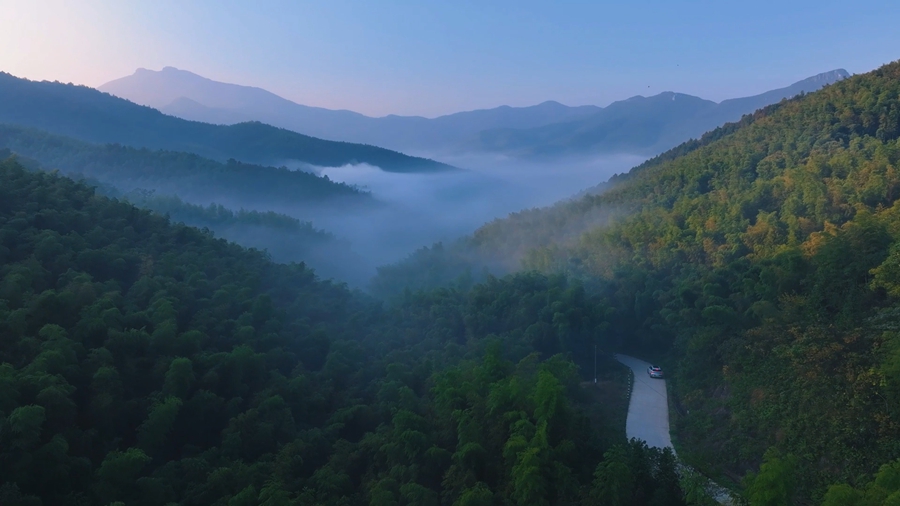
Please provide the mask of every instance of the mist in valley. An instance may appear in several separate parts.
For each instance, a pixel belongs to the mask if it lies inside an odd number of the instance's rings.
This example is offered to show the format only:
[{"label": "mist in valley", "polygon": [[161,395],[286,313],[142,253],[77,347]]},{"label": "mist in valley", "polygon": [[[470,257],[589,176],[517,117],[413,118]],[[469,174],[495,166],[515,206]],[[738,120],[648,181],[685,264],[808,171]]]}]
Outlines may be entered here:
[{"label": "mist in valley", "polygon": [[[363,272],[374,273],[377,266],[399,261],[417,249],[438,242],[448,242],[471,233],[487,222],[524,209],[546,206],[575,195],[608,180],[613,174],[625,172],[643,161],[644,157],[623,155],[612,157],[573,159],[549,163],[518,160],[500,157],[468,154],[443,161],[464,169],[454,172],[423,174],[388,173],[367,164],[318,169],[321,175],[368,190],[383,205],[361,212],[355,210],[347,212],[331,209],[312,212],[312,216],[297,216],[302,219],[311,219],[316,226],[349,241],[353,250],[365,265]],[[357,268],[351,284],[363,284]],[[293,215],[289,208],[278,211]]]},{"label": "mist in valley", "polygon": [[[642,162],[645,157],[623,155],[543,161],[518,159],[496,154],[463,153],[439,159],[460,169],[451,171],[420,173],[389,172],[367,163],[323,168],[294,160],[272,159],[266,165],[315,174],[363,190],[362,195],[349,188],[336,195],[297,194],[293,188],[278,186],[271,177],[262,185],[258,171],[274,171],[260,166],[243,166],[245,179],[225,180],[213,175],[227,167],[191,156],[186,159],[197,163],[180,165],[180,178],[155,174],[151,168],[183,160],[175,155],[124,150],[124,161],[107,155],[105,149],[82,143],[67,151],[53,152],[37,149],[24,142],[7,143],[31,168],[57,169],[78,179],[83,178],[107,196],[127,199],[140,206],[193,226],[210,229],[215,236],[265,251],[277,262],[306,262],[322,277],[344,281],[355,287],[366,288],[377,267],[398,262],[419,249],[438,242],[449,243],[470,234],[488,222],[525,209],[545,206],[579,195]],[[278,213],[284,217],[248,214],[253,211]],[[134,165],[133,170],[121,170],[125,163]],[[427,157],[434,154],[415,153]]]}]

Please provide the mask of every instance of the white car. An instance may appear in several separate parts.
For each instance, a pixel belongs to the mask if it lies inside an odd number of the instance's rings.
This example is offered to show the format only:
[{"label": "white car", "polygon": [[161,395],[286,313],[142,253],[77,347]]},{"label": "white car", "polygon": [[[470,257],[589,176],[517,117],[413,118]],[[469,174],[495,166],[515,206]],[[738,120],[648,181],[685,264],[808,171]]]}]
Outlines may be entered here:
[{"label": "white car", "polygon": [[652,378],[663,378],[664,376],[662,369],[660,367],[651,365],[648,369],[648,375]]}]

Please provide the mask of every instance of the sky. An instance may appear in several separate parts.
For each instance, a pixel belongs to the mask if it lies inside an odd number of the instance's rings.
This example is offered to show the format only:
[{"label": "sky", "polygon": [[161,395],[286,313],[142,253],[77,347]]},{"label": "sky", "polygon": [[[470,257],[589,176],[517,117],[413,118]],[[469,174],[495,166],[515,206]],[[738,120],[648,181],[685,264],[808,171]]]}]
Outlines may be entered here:
[{"label": "sky", "polygon": [[569,105],[603,105],[632,96],[676,91],[718,101],[779,88],[818,73],[840,68],[859,74],[900,58],[900,0],[847,1],[691,0],[584,1],[356,0],[291,1],[176,0],[132,1],[110,0],[0,0],[0,70],[22,77],[97,86],[143,68],[177,67],[220,81],[257,86],[306,105],[352,110],[375,116],[390,114],[433,116],[460,111],[504,105],[525,106],[553,99]]}]

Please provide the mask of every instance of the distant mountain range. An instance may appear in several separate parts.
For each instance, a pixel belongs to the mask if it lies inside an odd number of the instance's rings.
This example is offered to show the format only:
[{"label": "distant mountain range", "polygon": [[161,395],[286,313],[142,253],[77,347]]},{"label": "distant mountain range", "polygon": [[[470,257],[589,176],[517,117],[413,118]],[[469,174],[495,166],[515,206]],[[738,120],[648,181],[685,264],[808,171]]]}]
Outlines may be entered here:
[{"label": "distant mountain range", "polygon": [[408,149],[431,150],[460,145],[485,129],[512,127],[537,127],[587,116],[601,109],[593,106],[570,107],[554,102],[546,102],[532,107],[516,108],[505,106],[493,109],[463,112],[432,119],[414,116],[389,116],[374,118],[346,110],[333,110],[297,104],[260,88],[218,82],[187,71],[165,66],[160,72],[140,68],[132,75],[115,80],[98,87],[101,91],[158,109],[168,114],[191,120],[220,124],[230,124],[249,121],[259,121],[320,138],[377,145],[400,150]]},{"label": "distant mountain range", "polygon": [[749,97],[726,100],[719,103],[680,93],[666,92],[650,97],[638,96],[614,103],[591,115],[573,120],[535,128],[514,128],[483,130],[469,147],[473,150],[499,152],[524,156],[546,156],[601,153],[623,153],[653,155],[664,151],[726,123],[737,121],[744,115],[766,106],[800,94],[816,91],[827,85],[849,77],[849,73],[841,68],[811,77],[784,88]]},{"label": "distant mountain range", "polygon": [[47,81],[39,82],[18,78],[6,73],[0,73],[0,123],[25,126],[94,143],[117,143],[130,146],[188,152],[220,161],[232,159],[255,164],[298,167],[331,167],[363,163],[394,172],[431,172],[456,170],[453,166],[373,146],[323,140],[258,122],[247,122],[227,126],[189,121],[86,87]]},{"label": "distant mountain range", "polygon": [[306,172],[249,164],[231,160],[225,163],[182,152],[143,149],[113,144],[98,145],[26,127],[0,124],[0,148],[33,159],[42,166],[76,177],[85,177],[116,188],[126,193],[136,190],[153,190],[162,195],[177,195],[190,202],[206,205],[212,203],[227,203],[235,208],[256,209],[289,209],[303,216],[311,216],[314,209],[371,209],[376,205],[370,193]]},{"label": "distant mountain range", "polygon": [[571,107],[551,101],[528,107],[503,107],[457,113],[432,119],[410,116],[369,117],[352,111],[326,109],[301,105],[259,88],[217,82],[187,71],[166,67],[160,71],[138,69],[133,75],[112,81],[100,87],[102,91],[187,119],[219,124],[259,121],[320,138],[377,145],[393,149],[423,153],[492,152],[524,157],[614,153],[655,154],[762,107],[799,94],[812,91],[850,76],[842,69],[820,74],[787,87],[751,97],[728,100],[718,103],[688,95],[669,92],[650,97],[637,96],[605,107],[589,106]]}]

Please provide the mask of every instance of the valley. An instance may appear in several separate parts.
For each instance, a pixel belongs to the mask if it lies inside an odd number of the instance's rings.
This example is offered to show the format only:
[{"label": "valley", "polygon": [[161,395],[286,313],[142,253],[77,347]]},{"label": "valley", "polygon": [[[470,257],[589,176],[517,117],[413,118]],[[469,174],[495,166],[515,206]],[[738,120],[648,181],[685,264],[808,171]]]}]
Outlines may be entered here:
[{"label": "valley", "polygon": [[714,506],[889,506],[900,502],[900,66],[889,49],[899,44],[890,5],[847,11],[830,4],[759,6],[533,4],[493,5],[324,3],[244,5],[237,3],[68,4],[12,3],[0,35],[0,505],[121,506]]},{"label": "valley", "polygon": [[[344,241],[338,256],[355,259],[352,269],[340,269],[335,262],[320,261],[329,255],[277,254],[280,260],[305,260],[325,274],[364,288],[377,267],[396,262],[414,251],[438,243],[450,243],[483,224],[521,210],[550,205],[574,196],[647,159],[647,154],[572,154],[551,159],[511,157],[478,149],[447,152],[441,147],[419,143],[413,149],[437,149],[421,159],[366,146],[342,146],[247,122],[226,128],[179,120],[110,96],[52,83],[34,83],[6,76],[5,94],[16,109],[0,109],[0,121],[10,122],[0,136],[1,145],[44,166],[95,179],[122,192],[151,191],[199,206],[220,205],[233,211],[246,210],[279,213],[314,225]],[[161,73],[137,72],[150,81],[117,81],[104,89],[135,97],[124,90],[144,89],[143,101],[156,105],[183,94],[231,103],[270,103],[262,110],[272,110],[284,100],[257,90],[205,80],[193,74],[169,69]],[[561,106],[544,105],[533,108],[470,112],[439,120],[474,135],[473,125],[533,125],[555,121],[564,123],[577,115],[597,114],[598,109],[578,109],[577,113]],[[753,105],[841,78],[841,73],[756,98]],[[278,250],[282,241],[271,236],[273,231],[258,229],[245,245]],[[506,273],[519,263],[517,258],[505,263],[492,263],[493,272]],[[131,126],[112,130],[107,127],[110,121]],[[74,109],[93,111],[88,115],[71,116]],[[451,134],[440,132],[429,134],[446,140]],[[62,104],[48,114],[47,103]],[[250,113],[244,120],[268,118]],[[103,145],[110,142],[126,144],[122,147]],[[197,153],[192,156],[179,153],[185,149]],[[340,124],[345,137],[352,131]],[[441,158],[445,163],[433,162],[429,157]]]}]

